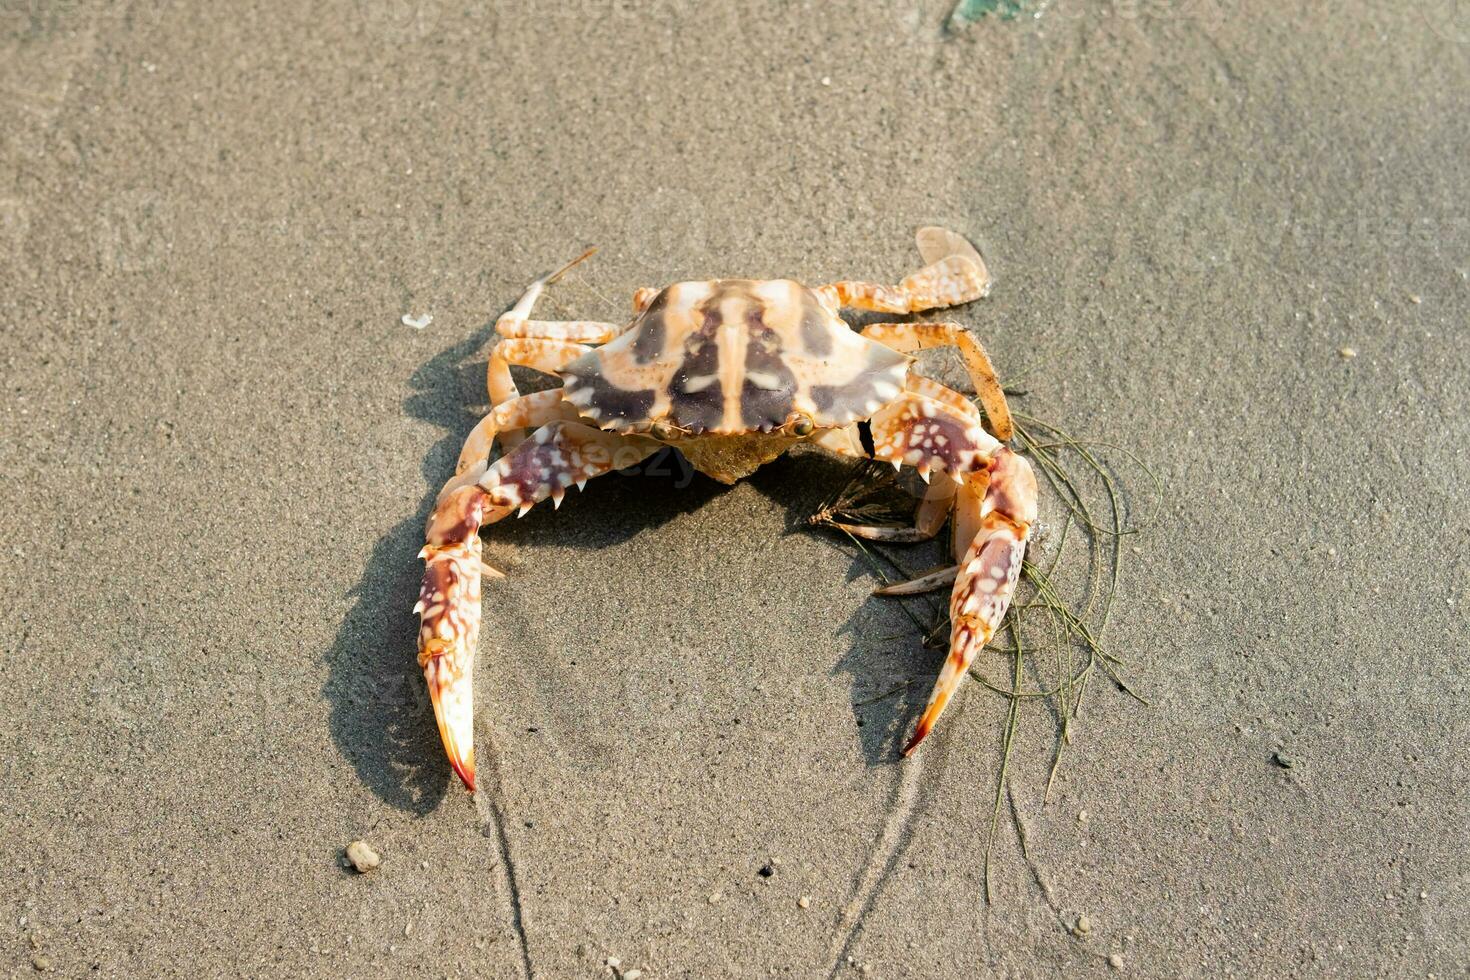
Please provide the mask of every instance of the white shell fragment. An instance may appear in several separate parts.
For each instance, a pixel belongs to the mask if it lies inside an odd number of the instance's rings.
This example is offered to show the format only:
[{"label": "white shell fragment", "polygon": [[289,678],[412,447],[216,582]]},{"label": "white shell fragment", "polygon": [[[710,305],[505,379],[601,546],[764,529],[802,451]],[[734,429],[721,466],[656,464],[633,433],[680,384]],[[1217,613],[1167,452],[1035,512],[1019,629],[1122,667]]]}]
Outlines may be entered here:
[{"label": "white shell fragment", "polygon": [[419,316],[415,316],[410,314],[404,314],[400,320],[404,325],[421,330],[433,322],[433,316],[429,314],[423,314]]}]

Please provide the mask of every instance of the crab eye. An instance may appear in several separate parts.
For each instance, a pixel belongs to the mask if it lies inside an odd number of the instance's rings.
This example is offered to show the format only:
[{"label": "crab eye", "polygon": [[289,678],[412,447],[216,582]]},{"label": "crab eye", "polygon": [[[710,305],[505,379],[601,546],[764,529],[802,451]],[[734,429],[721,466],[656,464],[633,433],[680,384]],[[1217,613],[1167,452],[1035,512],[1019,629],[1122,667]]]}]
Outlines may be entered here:
[{"label": "crab eye", "polygon": [[662,441],[669,441],[675,438],[677,434],[677,429],[665,420],[658,420],[651,425],[650,434],[656,439]]},{"label": "crab eye", "polygon": [[815,424],[811,417],[803,414],[796,416],[791,425],[792,434],[803,437],[810,435],[815,430]]}]

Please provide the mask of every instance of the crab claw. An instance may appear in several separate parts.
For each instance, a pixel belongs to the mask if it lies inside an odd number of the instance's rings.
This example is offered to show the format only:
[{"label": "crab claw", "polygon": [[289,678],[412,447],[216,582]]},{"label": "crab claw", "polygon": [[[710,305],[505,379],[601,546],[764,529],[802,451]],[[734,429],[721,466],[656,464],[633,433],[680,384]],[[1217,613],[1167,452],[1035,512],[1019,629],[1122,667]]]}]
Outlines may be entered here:
[{"label": "crab claw", "polygon": [[[980,504],[980,527],[960,562],[950,604],[951,628],[950,651],[932,691],[929,702],[902,754],[907,757],[927,737],[980,650],[984,648],[1001,624],[1018,582],[1031,523],[1036,519],[1036,479],[1028,462],[1004,447],[993,456],[988,468],[973,476],[987,490]],[[976,499],[968,484],[960,493],[969,495],[970,507]]]},{"label": "crab claw", "polygon": [[473,737],[472,663],[456,675],[452,671],[450,658],[430,655],[423,668],[437,724],[449,762],[468,790],[473,793],[476,788]]},{"label": "crab claw", "polygon": [[476,485],[459,488],[441,500],[428,524],[427,543],[419,555],[427,561],[419,598],[414,610],[420,617],[418,662],[424,673],[438,728],[451,765],[470,791],[475,789],[473,738],[473,656],[477,645],[481,605],[480,586],[482,565],[478,532],[488,502],[485,493]]}]

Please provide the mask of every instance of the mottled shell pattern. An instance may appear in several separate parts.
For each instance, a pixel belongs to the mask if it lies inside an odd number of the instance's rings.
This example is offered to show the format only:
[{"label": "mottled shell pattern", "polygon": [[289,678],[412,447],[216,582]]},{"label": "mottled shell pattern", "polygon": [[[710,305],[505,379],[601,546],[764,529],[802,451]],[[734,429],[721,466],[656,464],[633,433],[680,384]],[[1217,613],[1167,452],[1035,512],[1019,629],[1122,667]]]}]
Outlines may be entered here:
[{"label": "mottled shell pattern", "polygon": [[690,435],[769,432],[805,415],[821,428],[840,426],[868,417],[901,392],[911,358],[857,334],[809,288],[790,280],[760,281],[731,279],[676,283],[658,293],[625,334],[571,362],[562,372],[566,400],[603,429],[625,433],[647,431],[656,423]]}]

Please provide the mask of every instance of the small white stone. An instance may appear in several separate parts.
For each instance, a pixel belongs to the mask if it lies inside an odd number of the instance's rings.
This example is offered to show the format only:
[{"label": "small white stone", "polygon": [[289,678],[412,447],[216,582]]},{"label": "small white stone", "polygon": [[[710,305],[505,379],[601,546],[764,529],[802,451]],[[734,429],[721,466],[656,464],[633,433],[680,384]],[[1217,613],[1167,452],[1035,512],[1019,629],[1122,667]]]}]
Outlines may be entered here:
[{"label": "small white stone", "polygon": [[811,901],[810,896],[802,895],[797,901],[797,906],[803,909],[809,908]]},{"label": "small white stone", "polygon": [[401,317],[401,321],[404,325],[421,330],[431,324],[433,320],[432,315],[424,314],[417,316],[409,314],[405,314]]},{"label": "small white stone", "polygon": [[364,874],[377,868],[381,863],[381,858],[375,850],[363,840],[355,840],[346,847],[346,857],[357,871]]}]

